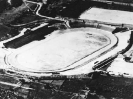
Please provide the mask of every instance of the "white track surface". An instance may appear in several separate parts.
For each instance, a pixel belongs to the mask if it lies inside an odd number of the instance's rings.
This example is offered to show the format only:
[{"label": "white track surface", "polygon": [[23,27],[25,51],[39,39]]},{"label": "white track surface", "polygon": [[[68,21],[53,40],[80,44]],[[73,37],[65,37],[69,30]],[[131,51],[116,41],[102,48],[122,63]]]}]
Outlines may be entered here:
[{"label": "white track surface", "polygon": [[[133,63],[129,63],[127,62],[123,59],[124,57],[124,56],[120,54],[118,57],[118,59],[117,57],[107,70],[107,72],[108,72],[113,75],[120,75],[128,77],[133,77]],[[129,32],[125,32],[122,37],[122,33],[121,36],[122,39],[123,37],[123,45],[126,45],[124,43],[125,41],[124,40],[128,38],[129,35],[130,37],[130,30]],[[120,34],[117,34],[118,37],[120,37]]]},{"label": "white track surface", "polygon": [[[46,37],[46,39],[38,42],[38,41],[33,42],[26,45],[20,48],[16,49],[9,49],[5,50],[1,49],[5,54],[6,52],[6,58],[3,53],[1,60],[4,56],[5,57],[5,61],[6,65],[1,68],[3,68],[7,67],[10,71],[14,71],[23,74],[38,76],[48,76],[52,74],[49,72],[58,72],[62,75],[71,75],[84,74],[89,73],[94,71],[92,68],[97,64],[102,61],[109,58],[114,56],[117,55],[128,46],[128,41],[130,37],[130,31],[123,33],[117,33],[116,36],[107,31],[93,28],[80,28],[78,29],[70,29],[66,30],[56,31]],[[132,18],[133,14],[130,14],[130,12],[118,11],[112,10],[108,10],[96,8],[93,8],[88,11],[87,11],[80,16],[81,19],[97,20],[99,21],[117,23],[124,23],[128,24],[132,23]],[[105,40],[106,42],[101,41],[101,38]],[[4,62],[3,59],[2,61],[0,61],[3,65]],[[113,68],[111,71],[114,70]],[[129,14],[129,16],[126,15]]]},{"label": "white track surface", "polygon": [[[99,57],[99,55],[104,53],[108,50],[109,50],[117,43],[117,39],[115,36],[108,32],[102,30],[91,28],[81,28],[77,29],[74,29],[58,31],[53,32],[51,35],[46,37],[46,39],[38,42],[33,42],[22,47],[17,49],[11,50],[12,53],[6,56],[6,63],[14,68],[25,71],[36,72],[60,71],[69,69],[74,68],[80,65],[82,65],[86,62],[88,62],[93,59],[97,57]],[[90,70],[92,71],[92,66],[90,66]]]}]

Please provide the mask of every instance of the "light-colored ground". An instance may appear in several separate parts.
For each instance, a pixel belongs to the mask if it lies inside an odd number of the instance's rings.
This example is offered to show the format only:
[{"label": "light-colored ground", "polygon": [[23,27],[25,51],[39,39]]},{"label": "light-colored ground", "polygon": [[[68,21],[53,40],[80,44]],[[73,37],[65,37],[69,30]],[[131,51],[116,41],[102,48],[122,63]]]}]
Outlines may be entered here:
[{"label": "light-colored ground", "polygon": [[[28,50],[17,53],[9,58],[9,62],[17,68],[24,69],[22,70],[32,69],[42,71],[51,70],[55,70],[67,67],[67,66],[72,64],[77,61],[78,61],[83,58],[90,54],[94,53],[93,52],[98,50],[109,44],[110,44],[110,39],[106,36],[101,33],[93,33],[90,31],[84,31],[84,29],[71,29],[73,30],[69,30],[61,31],[57,32],[56,37],[55,37],[51,39],[47,40],[50,36],[45,39],[48,41],[42,40],[41,43],[39,45],[29,48]],[[17,64],[16,65],[16,60],[19,63]],[[28,48],[28,45],[27,46]]]},{"label": "light-colored ground", "polygon": [[[99,8],[91,8],[91,9],[84,12],[80,17],[81,19],[85,19],[94,20],[106,22],[117,23],[129,24],[133,24],[133,13],[131,12],[125,11],[111,10]],[[125,57],[123,56],[124,57],[119,57],[115,59],[115,60],[107,70],[108,72],[112,72],[111,73],[116,75],[121,74],[130,74],[128,75],[133,76],[133,63],[130,63],[126,62],[123,58]],[[119,48],[120,50],[124,45],[125,42],[126,44],[125,39],[128,38],[126,37],[131,38],[127,36],[130,36],[130,33],[126,32],[125,33],[121,33],[115,34],[119,37],[123,39],[123,41],[122,40],[118,41],[121,42],[119,41],[123,42],[123,45],[123,46],[119,46]],[[131,51],[133,48],[133,47],[130,49]]]},{"label": "light-colored ground", "polygon": [[106,22],[117,23],[132,24],[133,24],[133,13],[132,12],[124,11],[113,10],[98,8],[92,8],[86,11],[82,14],[81,14],[80,18],[83,19],[95,20],[100,21]]},{"label": "light-colored ground", "polygon": [[122,56],[115,59],[115,60],[107,70],[109,72],[111,72],[111,74],[119,75],[130,76],[128,77],[133,77],[133,63],[125,62],[124,58],[123,60],[124,57]]}]

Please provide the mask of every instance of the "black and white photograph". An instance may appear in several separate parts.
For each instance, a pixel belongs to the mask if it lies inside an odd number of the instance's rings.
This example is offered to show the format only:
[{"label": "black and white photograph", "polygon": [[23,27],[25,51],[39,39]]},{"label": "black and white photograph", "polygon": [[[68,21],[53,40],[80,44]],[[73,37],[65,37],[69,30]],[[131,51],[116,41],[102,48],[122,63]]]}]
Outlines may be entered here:
[{"label": "black and white photograph", "polygon": [[133,0],[0,0],[0,99],[133,99]]}]

